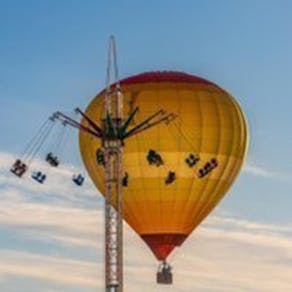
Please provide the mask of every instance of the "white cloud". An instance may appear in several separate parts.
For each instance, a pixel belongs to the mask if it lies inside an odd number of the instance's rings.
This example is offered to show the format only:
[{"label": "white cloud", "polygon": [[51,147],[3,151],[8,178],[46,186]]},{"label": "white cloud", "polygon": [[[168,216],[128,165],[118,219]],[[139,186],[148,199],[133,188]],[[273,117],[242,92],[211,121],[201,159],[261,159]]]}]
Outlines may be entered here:
[{"label": "white cloud", "polygon": [[255,165],[253,164],[249,164],[247,163],[243,168],[243,172],[245,172],[245,173],[260,177],[269,178],[276,178],[280,176],[278,173],[271,171]]},{"label": "white cloud", "polygon": [[[63,257],[39,255],[33,253],[8,250],[1,250],[0,253],[1,258],[0,267],[0,273],[2,277],[6,275],[13,276],[22,276],[45,279],[49,281],[62,283],[71,286],[75,285],[96,288],[95,274],[97,273],[97,265],[93,262],[77,260],[74,260]],[[22,291],[20,286],[18,291]]]},{"label": "white cloud", "polygon": [[[73,286],[78,287],[78,291],[101,291],[103,286],[103,213],[97,198],[97,192],[89,181],[84,188],[74,188],[66,171],[50,174],[50,183],[40,186],[28,179],[19,180],[8,174],[7,169],[13,159],[9,154],[0,154],[0,275],[2,280],[13,281],[16,291],[25,291],[19,279],[24,276],[30,278],[32,283],[42,279],[45,283],[42,291],[57,291],[73,291]],[[217,215],[211,215],[169,259],[174,267],[174,285],[170,287],[157,286],[155,282],[156,261],[146,246],[134,232],[125,225],[125,292],[148,291],[175,291],[181,292],[204,291],[292,291],[292,221],[282,225],[263,222],[256,222],[230,217],[230,215],[218,212]]]},{"label": "white cloud", "polygon": [[246,230],[250,232],[259,232],[257,231],[266,232],[271,232],[285,234],[286,232],[289,236],[292,231],[292,223],[283,225],[277,224],[258,222],[253,222],[246,220],[230,217],[230,215],[225,214],[222,216],[212,216],[208,221],[210,224],[218,226],[223,226],[226,228],[231,227],[236,229],[241,228],[242,230]]},{"label": "white cloud", "polygon": [[269,169],[259,166],[252,162],[247,162],[243,167],[242,171],[247,174],[250,175],[261,178],[273,179],[285,181],[290,181],[292,177],[292,175],[289,173],[284,173],[273,171]]}]

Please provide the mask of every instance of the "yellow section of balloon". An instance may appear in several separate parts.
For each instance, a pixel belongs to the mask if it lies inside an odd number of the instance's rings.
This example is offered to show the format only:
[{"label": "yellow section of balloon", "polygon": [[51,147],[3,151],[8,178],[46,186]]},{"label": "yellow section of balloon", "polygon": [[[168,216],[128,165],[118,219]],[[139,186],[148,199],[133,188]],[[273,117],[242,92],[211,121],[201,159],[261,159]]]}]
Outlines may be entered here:
[{"label": "yellow section of balloon", "polygon": [[[126,118],[136,105],[140,109],[130,127],[133,127],[160,109],[177,114],[177,118],[169,123],[163,123],[130,138],[125,141],[123,162],[124,166],[124,171],[128,173],[128,186],[123,188],[124,204],[124,219],[139,235],[144,236],[182,235],[185,239],[214,208],[227,192],[239,172],[245,156],[248,137],[246,121],[238,103],[231,95],[216,85],[203,79],[183,73],[171,72],[154,72],[141,74],[121,81],[122,90],[124,98],[124,114]],[[85,133],[80,132],[80,149],[84,163],[93,181],[101,193],[105,194],[104,167],[96,163],[96,152],[101,146],[101,142]],[[103,114],[104,90],[94,98],[86,109],[86,114],[100,125]],[[164,163],[158,167],[148,162],[147,157],[149,150],[153,150],[160,155]],[[200,178],[200,171],[206,164],[215,159],[218,164],[204,176]],[[167,245],[168,236],[149,244],[152,249],[159,249],[159,245]],[[193,166],[189,165],[186,160],[192,154],[200,159]],[[165,182],[170,171],[175,173],[175,180],[168,184]],[[179,243],[170,238],[169,244],[177,247],[184,239]],[[167,253],[159,258],[167,257]],[[160,251],[153,252],[157,255]]]}]

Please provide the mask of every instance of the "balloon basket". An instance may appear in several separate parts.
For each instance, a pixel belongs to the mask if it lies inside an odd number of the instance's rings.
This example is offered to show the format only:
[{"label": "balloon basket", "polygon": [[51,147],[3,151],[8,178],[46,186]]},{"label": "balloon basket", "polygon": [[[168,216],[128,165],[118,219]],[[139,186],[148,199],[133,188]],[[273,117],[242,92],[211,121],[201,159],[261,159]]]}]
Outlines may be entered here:
[{"label": "balloon basket", "polygon": [[170,265],[165,262],[163,262],[159,267],[156,276],[156,280],[157,284],[164,284],[169,285],[173,283],[173,276],[171,271],[172,269]]}]

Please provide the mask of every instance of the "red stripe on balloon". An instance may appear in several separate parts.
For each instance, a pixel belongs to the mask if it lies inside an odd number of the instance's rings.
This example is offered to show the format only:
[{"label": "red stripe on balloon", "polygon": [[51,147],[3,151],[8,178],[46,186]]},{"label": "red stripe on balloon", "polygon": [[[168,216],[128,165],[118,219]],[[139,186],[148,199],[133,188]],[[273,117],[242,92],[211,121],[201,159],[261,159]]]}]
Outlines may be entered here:
[{"label": "red stripe on balloon", "polygon": [[187,237],[189,235],[181,234],[148,234],[144,235],[141,235],[142,238],[150,248],[158,260],[165,260],[175,247],[177,247],[181,245]]}]

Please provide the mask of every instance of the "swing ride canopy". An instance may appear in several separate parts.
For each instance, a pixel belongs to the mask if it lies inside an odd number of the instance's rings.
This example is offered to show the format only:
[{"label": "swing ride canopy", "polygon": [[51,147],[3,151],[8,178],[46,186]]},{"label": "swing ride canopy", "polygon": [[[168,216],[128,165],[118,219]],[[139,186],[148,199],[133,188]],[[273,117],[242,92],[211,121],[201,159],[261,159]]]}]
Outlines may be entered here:
[{"label": "swing ride canopy", "polygon": [[[132,122],[131,127],[135,126],[155,112],[161,109],[176,114],[177,118],[168,123],[162,123],[137,135],[131,137],[125,141],[123,161],[124,171],[128,176],[128,185],[123,188],[124,210],[124,219],[141,237],[159,260],[165,260],[174,248],[181,245],[190,234],[221,200],[238,174],[243,162],[246,151],[248,137],[246,121],[238,103],[231,95],[217,85],[202,78],[179,72],[162,71],[164,72],[149,72],[133,76],[120,81],[124,100],[124,116],[126,117],[138,106],[139,110]],[[96,151],[102,148],[100,139],[96,139],[84,132],[80,131],[80,150],[85,165],[93,181],[101,193],[105,194],[105,181],[103,165],[96,163]],[[101,91],[91,102],[85,112],[96,124],[101,124],[104,110],[105,91]],[[149,150],[153,150],[162,157],[163,164],[159,166],[149,163],[147,157]],[[198,158],[194,165],[189,165],[186,160],[191,155]],[[165,183],[169,172],[174,173],[175,179],[170,183]],[[210,167],[210,161],[216,161],[216,167]],[[87,125],[84,119],[81,124]],[[203,175],[199,174],[207,168]]]}]

